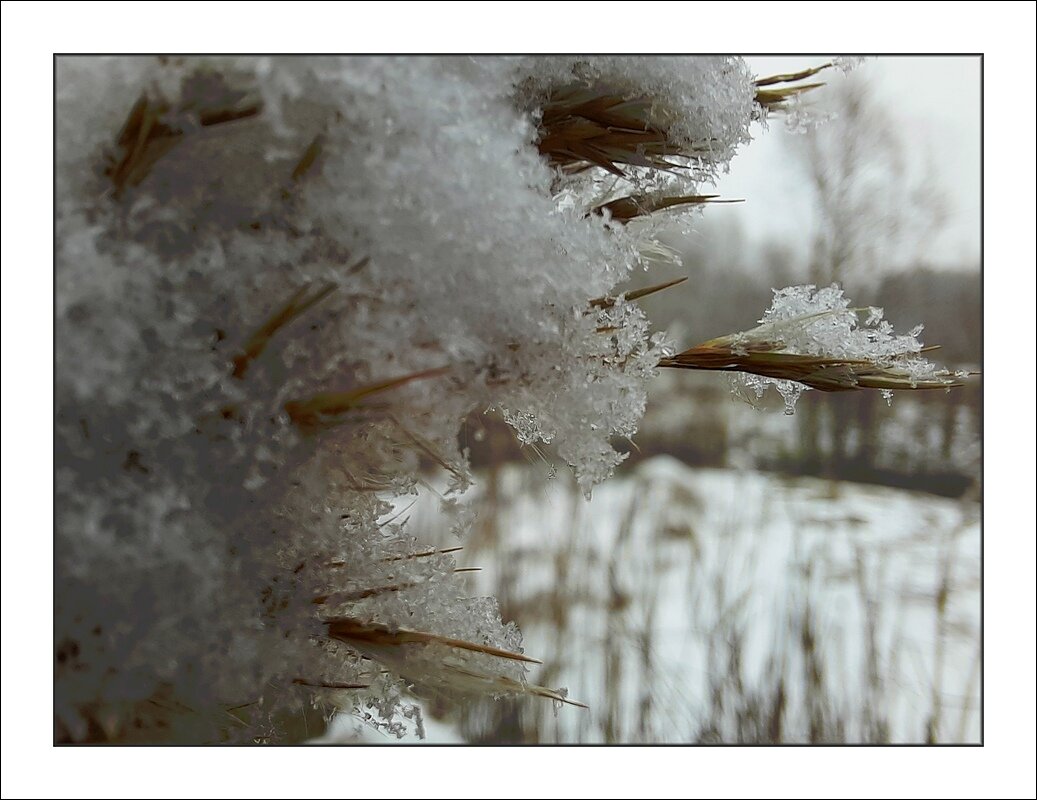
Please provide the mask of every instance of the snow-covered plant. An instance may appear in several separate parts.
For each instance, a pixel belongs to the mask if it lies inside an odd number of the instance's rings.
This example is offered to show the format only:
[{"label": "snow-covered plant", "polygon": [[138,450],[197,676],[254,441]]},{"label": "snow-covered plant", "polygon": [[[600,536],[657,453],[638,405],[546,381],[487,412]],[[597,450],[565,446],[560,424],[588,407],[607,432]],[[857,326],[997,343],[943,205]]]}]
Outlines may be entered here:
[{"label": "snow-covered plant", "polygon": [[[924,328],[920,324],[905,335],[896,335],[880,307],[852,308],[837,285],[821,289],[808,285],[775,290],[772,305],[761,318],[759,327],[713,339],[660,361],[660,367],[733,371],[733,386],[738,393],[748,391],[760,400],[770,385],[784,398],[786,414],[792,414],[798,398],[806,388],[832,392],[879,388],[889,402],[894,390],[952,389],[969,374],[941,369],[922,355],[937,347],[925,347],[917,338]],[[860,314],[867,314],[861,325]]]},{"label": "snow-covered plant", "polygon": [[[457,435],[469,413],[497,410],[523,443],[552,442],[587,493],[623,460],[612,441],[633,436],[645,407],[647,382],[674,351],[619,285],[669,252],[656,238],[678,210],[711,201],[702,191],[748,138],[749,123],[782,101],[767,87],[800,79],[788,75],[760,85],[735,58],[59,58],[57,65],[56,483],[55,720],[59,740],[274,741],[299,736],[287,722],[311,708],[343,710],[401,735],[421,722],[405,694],[533,694],[564,701],[566,693],[528,683],[520,635],[491,598],[470,598],[450,550],[432,550],[409,535],[401,507],[421,483],[441,482],[443,516],[462,537],[473,515],[460,498],[472,479]],[[755,359],[752,331],[730,347]],[[786,323],[780,345],[791,347],[797,326]]]}]

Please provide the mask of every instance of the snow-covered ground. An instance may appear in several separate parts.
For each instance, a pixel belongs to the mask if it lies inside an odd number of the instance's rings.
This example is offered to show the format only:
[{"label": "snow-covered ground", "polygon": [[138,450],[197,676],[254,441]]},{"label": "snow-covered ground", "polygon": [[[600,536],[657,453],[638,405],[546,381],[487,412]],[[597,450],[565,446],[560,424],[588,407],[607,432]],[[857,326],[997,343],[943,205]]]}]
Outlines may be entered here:
[{"label": "snow-covered ground", "polygon": [[[474,594],[497,594],[506,617],[519,621],[528,653],[546,662],[529,676],[539,684],[568,687],[571,697],[590,705],[588,710],[530,699],[477,705],[467,711],[447,710],[442,724],[428,715],[427,741],[471,739],[577,742],[612,741],[978,741],[980,676],[980,506],[893,489],[729,470],[691,469],[668,457],[656,457],[596,489],[590,503],[545,466],[507,467],[481,480],[474,503],[480,515],[458,563],[482,569],[470,576]],[[436,497],[427,494],[406,513],[418,537],[454,546],[457,541],[436,530]]]}]

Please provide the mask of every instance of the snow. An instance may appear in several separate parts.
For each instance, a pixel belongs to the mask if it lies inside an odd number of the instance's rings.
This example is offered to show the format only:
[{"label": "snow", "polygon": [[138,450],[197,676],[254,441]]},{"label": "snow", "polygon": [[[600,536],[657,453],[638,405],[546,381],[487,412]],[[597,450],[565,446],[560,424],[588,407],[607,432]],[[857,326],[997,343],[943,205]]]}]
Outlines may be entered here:
[{"label": "snow", "polygon": [[[689,190],[721,171],[747,134],[753,110],[751,76],[738,58],[644,59],[83,57],[58,59],[56,81],[56,584],[55,623],[57,716],[62,737],[82,739],[102,716],[107,736],[163,736],[139,716],[160,695],[187,712],[185,740],[278,740],[279,720],[308,708],[315,693],[298,689],[293,680],[371,683],[366,695],[323,697],[380,719],[392,734],[409,727],[415,712],[401,694],[412,681],[445,688],[431,647],[372,676],[354,647],[327,640],[326,614],[360,614],[367,621],[521,651],[518,629],[502,623],[492,598],[470,600],[447,557],[386,561],[421,547],[400,524],[385,521],[393,500],[416,492],[423,464],[436,463],[454,475],[453,496],[467,483],[467,467],[456,441],[461,422],[470,411],[499,408],[527,442],[552,441],[588,494],[623,459],[611,442],[636,433],[649,382],[667,345],[633,302],[593,310],[588,300],[608,294],[659,254],[652,221],[622,226],[588,211],[611,191],[679,184]],[[682,146],[703,147],[679,179],[633,168],[625,184],[597,169],[561,177],[537,151],[539,103],[554,92],[596,87],[620,93]],[[472,653],[465,665],[521,687],[524,667]],[[354,595],[381,590],[333,608],[315,609],[315,597]],[[248,724],[228,723],[226,708],[250,708]],[[463,535],[467,517],[455,506],[452,524]]]},{"label": "snow", "polygon": [[[812,703],[821,703],[829,726],[844,725],[840,740],[925,742],[930,718],[938,707],[935,737],[940,741],[978,741],[979,731],[980,528],[978,506],[900,490],[731,470],[691,469],[665,456],[640,463],[631,475],[600,487],[590,505],[532,468],[506,467],[490,502],[480,506],[482,525],[502,533],[490,542],[474,537],[462,560],[482,568],[475,579],[479,587],[506,587],[508,608],[514,609],[528,649],[591,710],[565,708],[555,716],[527,704],[524,717],[546,742],[740,740],[747,732],[737,716],[773,700],[780,676],[785,694],[783,741],[810,741]],[[421,503],[411,511],[414,529],[434,528]],[[808,683],[810,657],[822,666],[822,688]],[[801,642],[806,621],[814,641],[808,650]],[[713,706],[716,691],[724,692],[724,708]]]},{"label": "snow", "polygon": [[[775,290],[772,304],[759,321],[758,327],[726,337],[725,341],[735,353],[744,355],[754,351],[815,356],[831,361],[833,366],[848,365],[853,375],[844,380],[845,388],[870,385],[862,376],[881,381],[883,385],[901,388],[949,387],[966,373],[952,375],[921,356],[924,346],[918,338],[925,326],[917,325],[906,335],[896,334],[880,308],[853,309],[839,286],[834,284],[820,289],[813,285],[793,286]],[[809,388],[803,382],[747,373],[736,373],[732,380],[736,391],[743,388],[761,399],[769,386],[774,386],[785,402],[785,414],[792,414],[802,392]],[[858,315],[863,311],[868,313],[862,325]],[[884,393],[888,402],[892,395]]]},{"label": "snow", "polygon": [[[431,553],[397,511],[430,483],[430,468],[449,475],[435,502],[438,523],[462,539],[473,525],[472,505],[462,499],[472,477],[457,437],[468,414],[495,408],[530,448],[550,441],[587,498],[626,457],[614,444],[636,435],[656,367],[673,347],[622,294],[627,281],[670,252],[657,238],[676,212],[618,221],[592,210],[626,195],[697,194],[726,168],[760,112],[751,76],[740,58],[577,57],[573,58],[175,57],[59,58],[56,79],[55,689],[58,737],[182,741],[282,741],[286,720],[339,705],[394,737],[420,730],[420,696],[545,693],[526,681],[523,635],[502,617],[493,586],[475,597],[451,553]],[[918,344],[875,323],[858,329],[838,289],[781,293],[763,328],[781,332],[782,345],[887,360]],[[546,108],[601,95],[635,127],[605,126],[605,158],[559,167],[542,151]],[[920,361],[896,361],[907,381],[930,379]],[[558,546],[576,547],[566,526],[544,526]],[[621,488],[601,499],[623,513]],[[507,539],[519,547],[526,535],[521,522]],[[328,684],[363,684],[346,694]]]}]

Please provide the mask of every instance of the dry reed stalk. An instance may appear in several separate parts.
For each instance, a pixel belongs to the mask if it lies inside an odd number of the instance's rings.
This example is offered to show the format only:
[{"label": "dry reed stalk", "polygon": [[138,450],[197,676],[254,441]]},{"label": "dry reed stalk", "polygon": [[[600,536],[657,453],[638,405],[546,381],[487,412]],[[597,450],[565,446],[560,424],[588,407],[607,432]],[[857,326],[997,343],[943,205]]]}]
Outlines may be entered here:
[{"label": "dry reed stalk", "polygon": [[810,77],[834,66],[832,61],[824,64],[793,73],[778,74],[756,80],[754,84],[756,88],[755,102],[770,111],[778,111],[784,109],[787,101],[794,97],[825,85],[821,82],[774,88],[765,88],[781,84],[795,83]]},{"label": "dry reed stalk", "polygon": [[416,585],[413,581],[353,591],[337,591],[315,597],[312,601],[313,604],[322,605],[329,603],[337,603],[354,602],[383,594],[401,591]]},{"label": "dry reed stalk", "polygon": [[441,376],[449,371],[449,367],[440,367],[366,385],[340,392],[320,393],[307,398],[289,401],[284,407],[292,421],[303,429],[315,430],[324,425],[333,425],[340,421],[335,418],[361,407],[363,400],[372,395],[387,391],[417,380]]},{"label": "dry reed stalk", "polygon": [[146,95],[142,95],[132,108],[117,138],[117,144],[123,151],[122,157],[105,171],[114,183],[116,196],[126,187],[139,184],[154,164],[180,141],[181,133],[170,128],[160,120],[169,110],[168,105],[152,103]]},{"label": "dry reed stalk", "polygon": [[687,276],[662,283],[623,293],[615,297],[602,297],[591,299],[588,304],[593,308],[604,309],[614,306],[618,299],[622,299],[629,302],[643,298],[664,290],[681,284],[688,280]]},{"label": "dry reed stalk", "polygon": [[480,653],[506,659],[541,665],[541,661],[522,654],[487,645],[432,633],[402,628],[395,628],[379,623],[364,621],[354,617],[343,616],[322,620],[328,627],[328,635],[332,638],[353,646],[383,648],[396,648],[408,645],[426,645],[433,644]]},{"label": "dry reed stalk", "polygon": [[291,177],[294,182],[298,182],[312,167],[320,153],[323,147],[323,137],[318,134],[312,141],[303,154],[291,173]]},{"label": "dry reed stalk", "polygon": [[651,101],[641,98],[630,98],[584,90],[569,90],[555,91],[546,101],[539,127],[538,148],[551,165],[567,173],[574,173],[596,166],[620,177],[627,175],[618,164],[669,170],[685,166],[667,161],[664,157],[673,156],[692,158],[699,156],[698,147],[682,147],[672,142],[666,128],[651,118]]},{"label": "dry reed stalk", "polygon": [[406,560],[432,556],[440,554],[448,554],[462,550],[465,546],[455,546],[451,547],[433,549],[416,553],[388,557],[382,560],[385,562],[394,562],[402,560]]},{"label": "dry reed stalk", "polygon": [[[711,142],[679,143],[672,138],[667,127],[653,111],[654,104],[650,98],[628,97],[602,90],[568,88],[554,91],[544,104],[539,125],[537,147],[551,165],[563,172],[571,174],[596,166],[620,177],[627,177],[621,165],[637,166],[661,170],[681,169],[688,165],[668,158],[698,159],[708,150]],[[790,98],[824,85],[820,83],[797,83],[833,66],[831,62],[797,72],[769,76],[755,81],[755,102],[767,110],[781,110]]]},{"label": "dry reed stalk", "polygon": [[784,108],[787,101],[794,97],[825,85],[822,81],[815,83],[772,89],[758,89],[755,96],[756,103],[770,110],[778,110]]},{"label": "dry reed stalk", "polygon": [[183,139],[186,132],[175,123],[176,117],[186,116],[202,127],[211,127],[257,116],[262,110],[262,103],[239,92],[231,92],[220,84],[219,102],[214,105],[199,105],[192,101],[174,109],[167,102],[153,100],[143,93],[132,107],[116,141],[117,146],[124,152],[105,170],[115,187],[115,196],[119,196],[126,187],[138,185],[147,175],[155,163]]},{"label": "dry reed stalk", "polygon": [[[436,548],[415,553],[392,556],[381,559],[382,563],[388,563],[434,556],[441,554],[447,554],[463,550],[464,546],[456,546],[440,549]],[[348,565],[346,561],[337,560],[328,562],[327,566],[332,567],[342,567]]]},{"label": "dry reed stalk", "polygon": [[533,695],[581,708],[588,709],[588,705],[570,698],[558,691],[534,684],[520,682],[504,676],[481,674],[452,665],[444,665],[445,670],[474,681],[486,684],[490,691],[494,691],[511,694],[519,693]]},{"label": "dry reed stalk", "polygon": [[369,684],[333,682],[314,681],[302,678],[296,678],[292,680],[292,684],[312,688],[338,690],[360,690],[370,688]]},{"label": "dry reed stalk", "polygon": [[918,354],[906,353],[882,363],[865,359],[852,359],[782,352],[778,351],[779,343],[758,342],[747,343],[737,335],[712,340],[660,361],[659,367],[704,370],[732,371],[748,373],[779,380],[795,381],[815,389],[828,392],[848,391],[862,389],[899,390],[918,390],[947,389],[963,386],[949,373],[943,372],[930,379],[914,378],[900,364],[903,358]]},{"label": "dry reed stalk", "polygon": [[602,215],[607,211],[613,221],[623,224],[633,219],[666,209],[683,206],[688,206],[723,203],[736,203],[744,201],[737,199],[725,200],[716,195],[680,195],[660,197],[652,197],[631,195],[599,205],[593,209],[592,213]]},{"label": "dry reed stalk", "polygon": [[327,284],[315,292],[312,296],[306,297],[309,286],[302,286],[292,295],[284,305],[280,308],[257,329],[248,340],[242,351],[233,361],[234,366],[233,377],[243,378],[251,363],[260,356],[275,334],[329,295],[337,288],[334,284]]}]

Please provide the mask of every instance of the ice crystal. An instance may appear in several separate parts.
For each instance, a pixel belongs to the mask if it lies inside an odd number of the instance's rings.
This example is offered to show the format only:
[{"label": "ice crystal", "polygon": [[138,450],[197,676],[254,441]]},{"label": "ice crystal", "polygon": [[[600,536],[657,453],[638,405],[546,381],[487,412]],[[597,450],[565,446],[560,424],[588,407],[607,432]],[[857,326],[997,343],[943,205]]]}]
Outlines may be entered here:
[{"label": "ice crystal", "polygon": [[[785,401],[785,414],[792,414],[800,394],[807,388],[841,391],[859,388],[877,388],[890,401],[892,388],[948,388],[965,375],[942,370],[923,356],[923,343],[917,338],[923,331],[923,325],[917,325],[906,335],[896,334],[880,308],[852,308],[838,285],[817,289],[813,284],[775,290],[772,304],[754,329],[707,343],[712,346],[722,345],[741,358],[740,372],[734,380],[737,386],[746,387],[761,399],[768,386],[774,386]],[[800,356],[805,358],[783,359],[779,356]],[[866,315],[862,325],[861,314]]]},{"label": "ice crystal", "polygon": [[[56,492],[55,704],[59,735],[80,740],[102,725],[108,738],[269,741],[284,737],[282,721],[319,703],[352,711],[398,735],[421,725],[402,692],[527,692],[523,662],[454,647],[428,634],[521,654],[521,637],[489,598],[468,598],[449,554],[432,553],[410,537],[395,507],[432,469],[449,478],[448,494],[462,493],[470,481],[456,433],[469,412],[498,407],[525,443],[552,442],[587,492],[622,460],[610,442],[635,433],[655,364],[671,351],[632,302],[595,310],[588,299],[608,295],[660,250],[650,220],[624,226],[590,210],[616,194],[616,177],[599,168],[562,176],[537,149],[543,102],[560,91],[608,91],[694,153],[677,177],[634,165],[620,182],[630,191],[680,184],[686,194],[721,170],[747,135],[753,96],[751,77],[738,59],[550,58],[59,58],[57,62],[56,221]],[[449,499],[444,510],[459,535],[471,524],[471,511]]]},{"label": "ice crystal", "polygon": [[844,56],[832,58],[832,65],[840,70],[845,74],[847,74],[861,66],[867,59],[861,56]]}]

